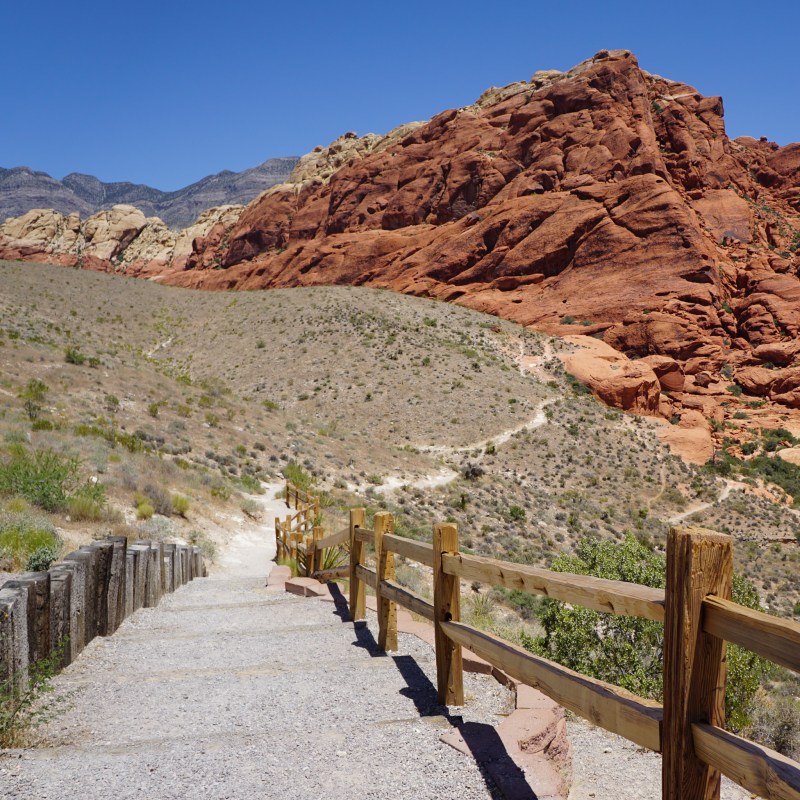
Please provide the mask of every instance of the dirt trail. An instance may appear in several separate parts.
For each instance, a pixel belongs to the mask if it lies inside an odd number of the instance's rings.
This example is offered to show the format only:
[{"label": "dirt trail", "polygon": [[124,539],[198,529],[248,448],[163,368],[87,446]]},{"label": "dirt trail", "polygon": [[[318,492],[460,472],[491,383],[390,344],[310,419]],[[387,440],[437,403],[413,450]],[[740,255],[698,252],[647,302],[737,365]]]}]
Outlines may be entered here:
[{"label": "dirt trail", "polygon": [[677,525],[690,517],[694,514],[703,511],[716,505],[722,502],[728,498],[733,490],[743,490],[748,486],[741,482],[728,479],[724,480],[725,485],[718,498],[712,502],[702,502],[691,505],[684,511],[672,517],[667,520],[670,525]]},{"label": "dirt trail", "polygon": [[223,546],[210,571],[212,575],[235,575],[244,576],[267,575],[272,567],[276,552],[274,520],[276,516],[282,518],[289,512],[288,506],[276,496],[284,488],[285,482],[281,481],[269,484],[262,484],[266,494],[260,495],[246,495],[260,505],[262,518],[259,525],[249,524],[238,529]]},{"label": "dirt trail", "polygon": [[[548,420],[544,409],[555,400],[551,398],[539,402],[533,417],[527,421],[488,437],[461,446],[439,445],[417,445],[416,449],[420,452],[441,457],[441,461],[455,461],[458,457],[472,454],[476,463],[482,461],[489,446],[500,447],[521,433],[532,431],[544,425]],[[423,476],[410,478],[404,475],[394,475],[386,477],[383,483],[373,490],[380,494],[389,494],[404,486],[419,489],[437,488],[449,484],[459,476],[459,472],[452,464]],[[514,358],[520,374],[529,375],[538,380],[544,380],[547,376],[542,372],[544,363],[555,355],[551,343],[545,341],[542,356],[525,356],[525,342],[521,337],[518,341],[518,352]],[[350,490],[362,488],[351,484]]]}]

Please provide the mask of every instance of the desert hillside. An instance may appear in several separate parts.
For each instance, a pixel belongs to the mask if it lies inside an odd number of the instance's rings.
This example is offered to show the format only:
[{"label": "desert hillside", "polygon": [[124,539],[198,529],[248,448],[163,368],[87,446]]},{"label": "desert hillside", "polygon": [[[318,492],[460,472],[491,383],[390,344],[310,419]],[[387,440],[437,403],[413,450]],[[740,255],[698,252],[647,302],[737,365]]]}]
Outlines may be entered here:
[{"label": "desert hillside", "polygon": [[[800,522],[767,469],[734,479],[681,461],[657,436],[664,424],[606,408],[563,371],[574,345],[456,305],[361,287],[318,287],[242,293],[199,292],[91,272],[0,261],[0,370],[4,412],[0,419],[0,458],[5,464],[15,446],[78,457],[82,481],[93,477],[105,487],[106,510],[89,519],[49,516],[66,540],[118,531],[135,537],[212,535],[253,509],[248,499],[259,484],[301,472],[326,499],[325,515],[335,526],[338,510],[359,504],[392,510],[403,534],[427,539],[431,518],[457,520],[465,545],[477,552],[545,565],[588,535],[621,539],[629,532],[658,546],[671,522],[696,522],[734,534],[739,565],[757,584],[765,604],[790,615],[800,599],[796,544]],[[187,513],[139,518],[138,505],[154,485],[158,496],[180,494],[190,502]],[[754,456],[769,465],[787,432],[764,430]],[[31,380],[46,386],[32,420],[27,402]]]},{"label": "desert hillside", "polygon": [[445,111],[427,122],[406,125],[383,137],[348,134],[302,158],[286,182],[267,191],[247,207],[210,210],[192,229],[175,236],[123,206],[84,222],[49,212],[34,212],[0,226],[0,255],[156,278],[161,282],[206,289],[250,289],[338,284],[363,285],[445,300],[559,335],[590,335],[624,356],[596,349],[573,361],[569,368],[607,403],[670,421],[685,431],[688,457],[704,462],[723,449],[736,459],[746,458],[757,429],[783,427],[800,434],[800,368],[796,365],[800,316],[800,148],[746,138],[731,141],[725,133],[722,98],[701,96],[693,87],[644,72],[631,52],[603,51],[567,72],[547,71],[501,89],[489,89],[470,107]]}]

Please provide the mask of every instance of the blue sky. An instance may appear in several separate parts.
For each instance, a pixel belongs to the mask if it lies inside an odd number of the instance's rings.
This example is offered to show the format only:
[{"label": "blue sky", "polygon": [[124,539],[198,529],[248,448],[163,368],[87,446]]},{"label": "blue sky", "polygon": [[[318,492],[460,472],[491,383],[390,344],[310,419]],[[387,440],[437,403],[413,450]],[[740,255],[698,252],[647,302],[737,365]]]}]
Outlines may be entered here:
[{"label": "blue sky", "polygon": [[106,181],[129,180],[171,190],[223,169],[241,170],[274,156],[300,155],[346,131],[382,133],[403,122],[427,118],[444,109],[471,103],[485,88],[527,78],[539,68],[567,69],[603,48],[632,49],[644,69],[694,85],[702,94],[724,96],[728,135],[765,136],[782,144],[800,140],[800,62],[797,43],[800,21],[798,0],[774,0],[762,6],[731,1],[621,2],[422,2],[274,3],[142,0],[135,4],[90,0],[70,4],[44,0],[37,3],[8,3],[3,13],[4,42],[0,52],[2,118],[0,122],[0,167],[25,165],[60,178],[72,171],[91,173]]}]

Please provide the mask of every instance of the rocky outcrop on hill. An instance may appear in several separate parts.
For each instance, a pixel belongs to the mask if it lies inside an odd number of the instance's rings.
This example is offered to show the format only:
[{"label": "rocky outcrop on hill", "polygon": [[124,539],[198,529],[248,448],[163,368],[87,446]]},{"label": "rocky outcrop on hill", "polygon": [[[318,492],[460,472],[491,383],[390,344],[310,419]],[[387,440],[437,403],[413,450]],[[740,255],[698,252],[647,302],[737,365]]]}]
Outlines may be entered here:
[{"label": "rocky outcrop on hill", "polygon": [[620,406],[667,418],[679,429],[696,429],[709,418],[730,419],[743,404],[765,401],[782,409],[800,408],[800,383],[794,380],[800,308],[800,144],[781,147],[763,140],[726,138],[721,98],[703,96],[690,86],[645,73],[628,51],[602,52],[567,72],[539,72],[531,80],[488,91],[468,108],[450,110],[382,138],[346,136],[302,159],[288,181],[267,191],[226,223],[218,222],[194,239],[192,255],[165,268],[160,279],[180,285],[211,289],[246,289],[338,283],[364,284],[456,302],[561,335],[589,334],[627,356],[631,365],[583,364],[595,392]]},{"label": "rocky outcrop on hill", "polygon": [[93,176],[76,173],[68,174],[61,182],[42,172],[36,172],[26,167],[0,170],[0,220],[22,215],[33,209],[53,209],[64,215],[76,213],[85,218],[102,210],[108,210],[115,205],[134,205],[146,216],[158,216],[172,229],[181,229],[193,224],[201,213],[213,207],[248,203],[269,188],[286,180],[298,162],[296,157],[271,159],[240,173],[224,171],[204,178],[184,188],[171,192],[165,192],[145,185],[126,182],[105,183]]},{"label": "rocky outcrop on hill", "polygon": [[104,271],[121,272],[137,276],[158,278],[165,271],[183,269],[192,252],[194,239],[207,237],[216,227],[229,228],[242,212],[242,206],[225,206],[206,210],[193,225],[178,232],[171,230],[158,218],[146,218],[138,208],[126,205],[116,205],[109,210],[100,212],[82,221],[78,214],[63,215],[53,210],[35,209],[0,226],[0,252],[3,258],[44,260],[50,263]]}]

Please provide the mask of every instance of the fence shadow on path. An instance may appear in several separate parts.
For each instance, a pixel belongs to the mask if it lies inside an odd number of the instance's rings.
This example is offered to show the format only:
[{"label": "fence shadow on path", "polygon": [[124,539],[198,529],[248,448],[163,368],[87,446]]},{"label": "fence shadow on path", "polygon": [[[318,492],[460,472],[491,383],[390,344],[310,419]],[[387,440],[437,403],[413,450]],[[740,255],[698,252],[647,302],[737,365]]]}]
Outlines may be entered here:
[{"label": "fence shadow on path", "polygon": [[[372,657],[391,658],[406,685],[399,693],[413,701],[420,717],[440,717],[457,730],[478,766],[489,790],[496,794],[497,784],[501,784],[499,795],[514,800],[538,800],[537,796],[528,783],[523,772],[510,756],[495,727],[486,723],[465,722],[461,716],[452,714],[446,706],[439,705],[437,689],[412,656],[386,654],[380,650],[374,637],[365,622],[359,622],[354,625],[355,641],[354,646],[364,648]],[[349,618],[349,605],[337,584],[331,582],[328,586],[334,605],[334,614],[348,624],[353,624]]]}]

